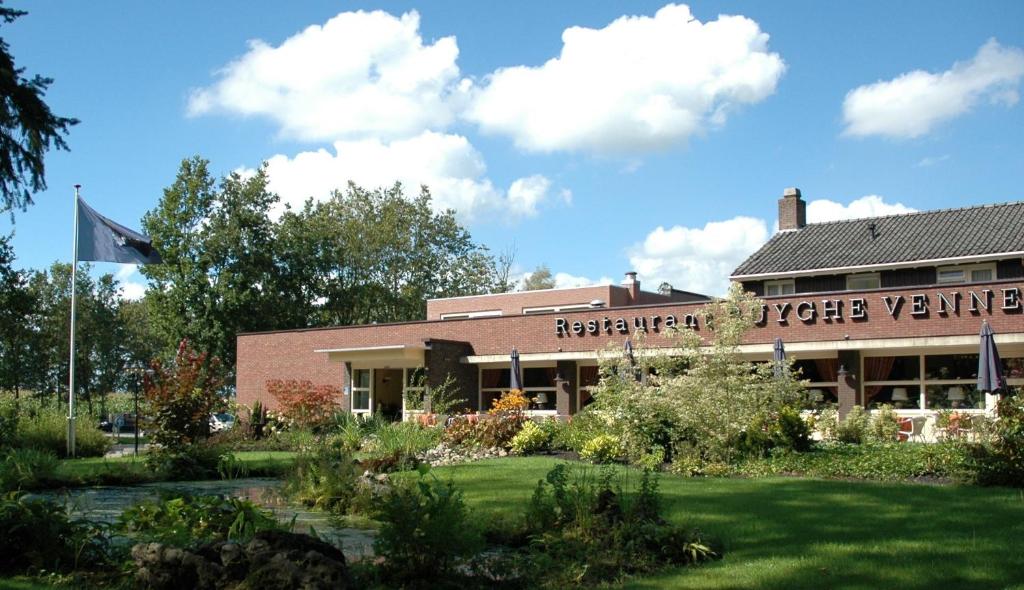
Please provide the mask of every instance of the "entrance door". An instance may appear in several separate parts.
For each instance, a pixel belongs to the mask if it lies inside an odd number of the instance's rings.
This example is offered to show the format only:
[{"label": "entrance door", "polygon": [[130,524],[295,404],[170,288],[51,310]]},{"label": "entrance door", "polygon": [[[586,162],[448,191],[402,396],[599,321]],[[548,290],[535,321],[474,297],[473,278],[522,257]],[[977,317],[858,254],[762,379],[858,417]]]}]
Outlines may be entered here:
[{"label": "entrance door", "polygon": [[376,369],[374,371],[373,404],[375,413],[379,413],[388,420],[398,421],[402,419],[403,397],[403,369]]}]

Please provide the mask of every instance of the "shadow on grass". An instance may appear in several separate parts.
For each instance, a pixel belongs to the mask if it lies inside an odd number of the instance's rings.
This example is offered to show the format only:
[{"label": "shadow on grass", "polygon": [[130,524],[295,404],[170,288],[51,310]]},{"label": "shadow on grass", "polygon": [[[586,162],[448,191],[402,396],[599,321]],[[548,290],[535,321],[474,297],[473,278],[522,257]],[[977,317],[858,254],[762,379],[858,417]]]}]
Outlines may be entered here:
[{"label": "shadow on grass", "polygon": [[[1004,588],[1024,584],[1024,491],[1011,489],[837,481],[789,478],[755,479],[688,479],[667,475],[660,478],[667,516],[678,523],[696,527],[725,544],[724,560],[700,567],[667,570],[658,575],[627,581],[626,588],[901,588]],[[557,460],[531,458],[482,462],[439,472],[452,474],[474,509],[514,517],[522,514],[534,486]]]}]

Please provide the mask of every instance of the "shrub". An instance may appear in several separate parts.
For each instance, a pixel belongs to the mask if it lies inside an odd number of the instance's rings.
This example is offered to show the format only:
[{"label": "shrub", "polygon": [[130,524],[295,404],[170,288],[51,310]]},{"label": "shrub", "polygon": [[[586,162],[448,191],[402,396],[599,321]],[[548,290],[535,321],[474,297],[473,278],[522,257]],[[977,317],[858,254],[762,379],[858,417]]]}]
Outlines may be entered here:
[{"label": "shrub", "polygon": [[205,444],[192,444],[172,447],[168,448],[160,447],[151,448],[145,455],[145,461],[148,468],[163,479],[184,481],[207,479],[215,477],[221,464],[222,450],[217,446]]},{"label": "shrub", "polygon": [[828,478],[853,478],[883,481],[898,481],[919,478],[938,477],[970,482],[974,477],[974,463],[969,445],[958,442],[931,443],[876,443],[870,444],[824,443],[807,453],[773,453],[765,458],[749,459],[733,467],[730,472],[748,476],[767,476],[781,474]]},{"label": "shrub", "polygon": [[555,588],[577,585],[587,587],[606,584],[625,575],[652,571],[665,566],[700,562],[719,556],[717,552],[695,532],[667,524],[661,514],[661,502],[656,474],[644,472],[635,488],[626,491],[615,471],[605,467],[597,474],[591,469],[571,469],[565,463],[555,466],[537,485],[526,514],[525,527],[531,538],[531,559],[537,584]]},{"label": "shrub", "polygon": [[377,516],[382,523],[374,546],[377,555],[384,558],[383,567],[386,576],[400,585],[411,582],[420,584],[451,575],[460,559],[469,556],[481,547],[481,537],[471,521],[461,493],[451,481],[442,482],[432,475],[428,478],[429,468],[425,466],[419,471],[419,480],[402,482],[384,496]]},{"label": "shrub", "polygon": [[873,439],[880,442],[899,442],[900,421],[892,406],[887,404],[882,404],[871,421],[870,434]]},{"label": "shrub", "polygon": [[31,499],[19,493],[9,493],[0,500],[0,573],[9,574],[32,572],[42,570],[65,572],[77,569],[105,567],[112,564],[110,543],[107,528],[101,525],[69,519],[66,507],[50,501],[39,499]]},{"label": "shrub", "polygon": [[775,442],[777,447],[798,452],[803,452],[811,449],[811,436],[812,432],[811,425],[804,419],[799,410],[791,406],[786,406],[781,409],[778,415],[776,429],[774,433]]},{"label": "shrub", "polygon": [[52,452],[33,449],[11,449],[0,460],[0,491],[20,490],[34,488],[54,478],[60,461]]},{"label": "shrub", "polygon": [[336,386],[326,384],[314,385],[310,380],[268,380],[266,384],[267,390],[280,404],[282,414],[301,428],[315,428],[323,426],[329,422],[335,412],[341,392]]},{"label": "shrub", "polygon": [[590,439],[583,447],[580,452],[581,459],[589,460],[595,463],[609,463],[622,456],[621,443],[619,437],[612,435],[608,435],[603,434]]},{"label": "shrub", "polygon": [[556,449],[569,450],[579,453],[586,443],[598,435],[608,433],[610,429],[609,421],[606,416],[591,408],[588,408],[571,417],[564,427],[555,431],[552,437],[552,447]]},{"label": "shrub", "polygon": [[[18,421],[18,427],[16,445],[25,448],[30,448],[53,453],[60,457],[67,457],[67,417],[60,410],[53,408],[38,408],[29,412]],[[88,419],[78,418],[75,423],[76,455],[80,457],[94,457],[103,456],[111,446],[111,440]]]},{"label": "shrub", "polygon": [[839,442],[854,444],[858,444],[864,442],[867,438],[870,425],[870,415],[860,406],[854,406],[845,418],[837,424],[835,431],[835,439]]},{"label": "shrub", "polygon": [[524,423],[522,429],[511,439],[511,449],[514,453],[521,454],[529,454],[538,452],[544,450],[548,445],[550,440],[548,434],[543,428],[533,421],[528,420]]},{"label": "shrub", "polygon": [[455,418],[445,431],[443,440],[451,446],[460,447],[509,448],[513,437],[521,430],[525,417],[504,414],[502,415],[479,417],[472,415],[466,415]]},{"label": "shrub", "polygon": [[19,414],[17,401],[13,396],[5,395],[0,395],[0,450],[6,449],[15,445],[18,430]]},{"label": "shrub", "polygon": [[145,378],[145,397],[150,406],[152,428],[147,430],[154,442],[167,449],[192,445],[207,438],[210,433],[209,416],[225,407],[225,401],[219,393],[223,383],[221,363],[216,357],[208,358],[207,353],[198,353],[189,346],[187,340],[182,340],[173,363],[165,364],[158,359],[152,362],[153,375]]},{"label": "shrub", "polygon": [[304,505],[341,514],[348,513],[358,489],[358,481],[361,471],[356,461],[348,453],[342,453],[326,448],[320,448],[315,452],[302,454],[297,457],[291,472],[285,479],[284,490],[287,495]]},{"label": "shrub", "polygon": [[[670,359],[664,350],[642,351],[651,354],[635,354],[632,361],[625,360],[620,348],[607,351],[601,363],[602,378],[594,390],[595,406],[613,421],[608,434],[618,435],[631,460],[635,461],[659,447],[665,450],[670,462],[672,450],[684,442],[699,449],[702,461],[732,461],[752,447],[762,449],[773,444],[770,435],[773,420],[785,406],[795,404],[803,397],[803,384],[789,367],[778,376],[771,363],[751,363],[743,358],[739,349],[745,333],[756,325],[764,304],[734,283],[728,296],[705,305],[695,317],[702,327],[701,331],[685,329],[674,331],[681,358]],[[658,370],[642,381],[631,377],[637,373],[643,373],[650,367]]]},{"label": "shrub", "polygon": [[991,443],[978,449],[979,461],[978,482],[987,485],[1003,485],[1024,487],[1024,395],[1018,390],[1015,395],[1001,397],[996,408],[998,418],[994,422]]},{"label": "shrub", "polygon": [[215,495],[192,495],[176,496],[165,492],[158,500],[141,502],[123,511],[118,520],[119,529],[138,542],[156,542],[183,547],[193,547],[208,542],[220,540],[245,541],[260,531],[281,529],[280,525],[271,513],[246,500]]}]

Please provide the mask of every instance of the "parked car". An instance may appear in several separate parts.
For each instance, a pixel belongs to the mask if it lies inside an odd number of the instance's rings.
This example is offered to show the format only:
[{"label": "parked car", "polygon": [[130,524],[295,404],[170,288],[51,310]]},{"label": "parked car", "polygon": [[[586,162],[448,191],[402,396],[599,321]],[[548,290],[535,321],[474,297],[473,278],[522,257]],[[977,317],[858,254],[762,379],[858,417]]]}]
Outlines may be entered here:
[{"label": "parked car", "polygon": [[230,429],[235,425],[235,416],[228,413],[217,413],[211,415],[209,420],[211,432],[218,432]]},{"label": "parked car", "polygon": [[135,427],[135,415],[131,413],[122,413],[111,415],[109,419],[101,421],[98,426],[99,429],[106,432],[112,432],[116,426],[120,433],[133,432]]}]

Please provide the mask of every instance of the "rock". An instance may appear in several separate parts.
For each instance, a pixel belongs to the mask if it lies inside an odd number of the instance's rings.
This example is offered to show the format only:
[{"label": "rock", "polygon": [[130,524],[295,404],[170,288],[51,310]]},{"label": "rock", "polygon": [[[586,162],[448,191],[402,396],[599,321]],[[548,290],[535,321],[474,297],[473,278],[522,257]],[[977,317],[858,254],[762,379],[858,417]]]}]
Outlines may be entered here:
[{"label": "rock", "polygon": [[166,546],[158,543],[138,544],[132,548],[131,554],[136,566],[136,582],[139,587],[155,590],[213,590],[221,587],[224,571],[221,566],[198,555],[178,548]]},{"label": "rock", "polygon": [[230,542],[218,542],[202,546],[193,552],[156,543],[138,544],[132,548],[131,554],[136,566],[136,587],[151,590],[217,590],[227,588],[266,590],[278,588],[301,588],[305,590],[346,589],[351,585],[347,564],[343,553],[335,547],[311,536],[279,531],[262,531],[244,546]]}]

